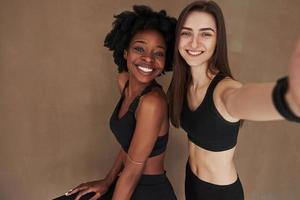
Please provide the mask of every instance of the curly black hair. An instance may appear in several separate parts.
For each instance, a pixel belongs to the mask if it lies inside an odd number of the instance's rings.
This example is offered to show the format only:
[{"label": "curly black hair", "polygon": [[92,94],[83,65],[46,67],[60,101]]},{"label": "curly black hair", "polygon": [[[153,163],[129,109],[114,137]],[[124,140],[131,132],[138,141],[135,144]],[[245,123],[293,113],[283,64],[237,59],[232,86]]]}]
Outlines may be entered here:
[{"label": "curly black hair", "polygon": [[162,34],[166,42],[167,49],[166,54],[166,59],[164,71],[172,71],[172,63],[174,47],[175,37],[175,30],[177,21],[175,18],[168,16],[165,10],[162,10],[158,12],[153,11],[150,7],[143,5],[133,5],[133,11],[125,11],[119,14],[114,16],[113,29],[105,36],[104,46],[108,48],[113,51],[114,61],[118,67],[118,71],[121,72],[128,71],[127,65],[126,61],[123,56],[124,54],[124,50],[128,48],[131,40],[135,34],[141,31],[148,30],[155,30]]}]

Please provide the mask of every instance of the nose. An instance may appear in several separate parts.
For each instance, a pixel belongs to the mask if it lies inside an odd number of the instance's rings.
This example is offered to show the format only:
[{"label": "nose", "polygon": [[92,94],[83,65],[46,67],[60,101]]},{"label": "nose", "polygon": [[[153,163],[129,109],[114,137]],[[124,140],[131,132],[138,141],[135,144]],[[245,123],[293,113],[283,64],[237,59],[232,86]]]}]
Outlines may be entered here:
[{"label": "nose", "polygon": [[198,46],[198,40],[197,36],[195,36],[192,38],[191,45],[192,48],[197,48]]},{"label": "nose", "polygon": [[143,60],[148,63],[152,63],[154,60],[152,53],[145,53],[142,57]]}]

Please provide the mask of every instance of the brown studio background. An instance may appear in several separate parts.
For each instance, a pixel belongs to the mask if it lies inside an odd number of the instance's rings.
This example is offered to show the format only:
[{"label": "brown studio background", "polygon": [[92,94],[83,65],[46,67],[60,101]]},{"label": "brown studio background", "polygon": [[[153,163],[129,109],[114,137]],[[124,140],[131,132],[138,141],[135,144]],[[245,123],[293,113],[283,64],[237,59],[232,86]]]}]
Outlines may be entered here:
[{"label": "brown studio background", "polygon": [[[151,1],[65,0],[50,0],[46,1],[32,0],[0,0],[0,166],[0,200],[20,199],[33,200],[50,199],[61,194],[81,182],[98,179],[104,176],[109,169],[119,148],[108,127],[108,119],[119,97],[116,80],[116,69],[110,52],[103,47],[103,37],[111,29],[112,15],[131,8],[132,4],[147,4],[156,9],[165,9],[175,17],[189,1],[155,0]],[[254,81],[259,82],[275,80],[286,73],[290,54],[300,31],[300,1],[296,0],[229,0],[225,1],[217,0],[224,12],[227,25],[230,61],[235,77],[245,83]],[[236,164],[245,189],[246,199],[253,200],[295,200],[300,198],[299,182],[300,178],[300,125],[282,121],[274,122],[246,122],[240,133],[236,157]],[[166,162],[166,169],[179,199],[183,200],[184,169],[187,157],[187,140],[182,130],[172,129]],[[158,80],[167,88],[171,77],[170,73]]]}]

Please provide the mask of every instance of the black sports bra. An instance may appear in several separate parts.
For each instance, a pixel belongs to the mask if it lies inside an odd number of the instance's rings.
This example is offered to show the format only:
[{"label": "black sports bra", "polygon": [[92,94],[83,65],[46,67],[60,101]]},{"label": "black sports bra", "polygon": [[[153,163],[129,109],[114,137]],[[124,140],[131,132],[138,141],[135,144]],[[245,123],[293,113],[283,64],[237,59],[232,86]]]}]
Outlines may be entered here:
[{"label": "black sports bra", "polygon": [[213,94],[214,90],[217,84],[225,77],[219,73],[213,78],[208,88],[204,98],[202,102],[199,106],[195,111],[191,111],[188,105],[187,99],[187,95],[185,95],[181,116],[181,126],[187,133],[189,139],[198,146],[210,151],[222,151],[227,150],[232,148],[236,145],[237,141],[238,131],[239,131],[240,121],[236,122],[230,122],[224,119],[218,111],[215,106],[213,99]]},{"label": "black sports bra", "polygon": [[[118,116],[119,111],[121,107],[123,101],[125,97],[125,90],[128,85],[129,82],[127,81],[122,93],[121,97],[110,119],[110,127],[117,140],[125,152],[129,153],[128,152],[130,145],[135,129],[136,124],[135,113],[137,107],[139,103],[140,97],[151,91],[154,87],[161,87],[160,85],[154,82],[153,82],[146,87],[145,88],[140,95],[137,96],[132,102],[129,107],[128,111],[120,118]],[[162,153],[166,150],[168,139],[168,133],[158,137],[157,140],[149,157],[152,157],[158,155]]]}]

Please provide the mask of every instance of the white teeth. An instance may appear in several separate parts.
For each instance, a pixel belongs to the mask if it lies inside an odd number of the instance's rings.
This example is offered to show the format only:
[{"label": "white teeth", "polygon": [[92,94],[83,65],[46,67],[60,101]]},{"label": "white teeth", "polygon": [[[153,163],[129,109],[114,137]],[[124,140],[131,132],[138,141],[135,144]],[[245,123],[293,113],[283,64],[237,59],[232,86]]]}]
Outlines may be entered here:
[{"label": "white teeth", "polygon": [[187,50],[187,53],[193,56],[197,56],[203,53],[203,51],[195,51]]},{"label": "white teeth", "polygon": [[148,73],[154,71],[152,70],[154,69],[145,67],[139,66],[137,67],[144,72]]}]

